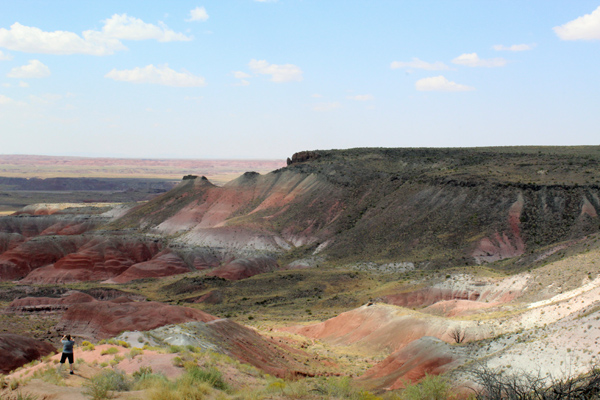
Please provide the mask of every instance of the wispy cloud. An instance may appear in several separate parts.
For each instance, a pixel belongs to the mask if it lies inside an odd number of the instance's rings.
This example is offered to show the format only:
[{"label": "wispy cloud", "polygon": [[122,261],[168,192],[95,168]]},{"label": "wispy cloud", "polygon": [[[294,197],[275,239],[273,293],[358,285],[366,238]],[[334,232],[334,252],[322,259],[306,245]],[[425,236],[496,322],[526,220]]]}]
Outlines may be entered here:
[{"label": "wispy cloud", "polygon": [[553,29],[557,36],[563,40],[600,40],[600,6],[591,13],[580,17],[579,17],[560,26],[554,27]]},{"label": "wispy cloud", "polygon": [[506,65],[507,61],[502,58],[480,59],[477,53],[466,53],[459,56],[452,60],[454,64],[466,66],[471,67],[501,67]]},{"label": "wispy cloud", "polygon": [[447,65],[442,62],[436,61],[438,62],[431,63],[421,60],[413,56],[412,61],[407,62],[395,61],[391,63],[390,68],[393,69],[397,69],[404,68],[411,69],[436,70],[446,70],[451,69]]},{"label": "wispy cloud", "polygon": [[249,62],[248,66],[254,73],[258,74],[271,75],[271,81],[278,83],[293,81],[303,81],[303,72],[298,66],[291,64],[286,64],[280,65],[274,64],[270,64],[265,60],[256,60],[254,59]]},{"label": "wispy cloud", "polygon": [[331,111],[335,109],[341,108],[341,104],[338,102],[328,102],[326,103],[320,103],[313,106],[313,110],[315,111],[322,112]]},{"label": "wispy cloud", "polygon": [[180,33],[175,32],[167,28],[165,24],[159,21],[159,26],[144,22],[140,19],[122,14],[121,15],[115,14],[110,18],[103,21],[105,24],[102,29],[102,35],[109,38],[124,40],[146,40],[153,39],[161,42],[188,41],[192,38]]},{"label": "wispy cloud", "polygon": [[63,96],[59,94],[47,93],[37,96],[39,95],[30,95],[29,98],[32,104],[34,103],[41,104],[50,104],[55,103],[60,100],[63,99]]},{"label": "wispy cloud", "polygon": [[177,72],[166,65],[156,67],[152,64],[142,68],[138,67],[131,70],[123,70],[119,71],[114,69],[104,76],[117,81],[122,81],[134,83],[143,83],[177,87],[200,87],[206,85],[204,77],[196,76],[186,71],[181,72]]},{"label": "wispy cloud", "polygon": [[532,50],[536,45],[534,44],[516,44],[514,45],[509,46],[501,45],[494,45],[492,48],[497,51],[509,51],[516,52]]},{"label": "wispy cloud", "polygon": [[451,92],[470,91],[475,90],[475,88],[465,85],[460,84],[450,81],[445,77],[440,75],[440,76],[421,79],[415,83],[415,88],[420,91],[444,91]]},{"label": "wispy cloud", "polygon": [[237,79],[242,79],[249,78],[250,76],[249,74],[242,71],[233,71],[234,77]]},{"label": "wispy cloud", "polygon": [[13,56],[9,54],[5,53],[4,54],[1,50],[0,52],[0,61],[7,60],[12,60],[13,58]]},{"label": "wispy cloud", "polygon": [[346,98],[351,100],[360,101],[370,101],[374,99],[374,96],[370,94],[364,94],[366,95],[361,95],[347,96]]},{"label": "wispy cloud", "polygon": [[27,103],[20,101],[16,101],[13,99],[4,95],[0,94],[0,105],[8,106],[9,105],[14,105],[23,106],[27,105]]},{"label": "wispy cloud", "polygon": [[48,67],[38,60],[30,60],[28,64],[18,67],[13,68],[8,72],[6,76],[12,78],[43,78],[51,75],[50,69]]},{"label": "wispy cloud", "polygon": [[0,105],[6,105],[15,103],[16,102],[12,99],[4,95],[0,94]]},{"label": "wispy cloud", "polygon": [[127,49],[121,40],[146,40],[153,39],[160,42],[185,41],[193,39],[181,33],[177,33],[167,28],[162,22],[157,25],[146,23],[140,19],[127,16],[127,14],[115,14],[109,19],[102,21],[104,25],[100,31],[91,30],[83,31],[81,37],[75,33],[66,31],[59,31],[47,32],[35,27],[26,26],[16,22],[8,29],[0,28],[0,46],[11,50],[32,53],[55,54],[59,55],[82,54],[101,56],[113,54],[118,51]]},{"label": "wispy cloud", "polygon": [[195,7],[197,8],[191,10],[190,13],[190,18],[186,19],[187,22],[198,21],[203,22],[208,20],[209,16],[205,8],[203,7]]}]

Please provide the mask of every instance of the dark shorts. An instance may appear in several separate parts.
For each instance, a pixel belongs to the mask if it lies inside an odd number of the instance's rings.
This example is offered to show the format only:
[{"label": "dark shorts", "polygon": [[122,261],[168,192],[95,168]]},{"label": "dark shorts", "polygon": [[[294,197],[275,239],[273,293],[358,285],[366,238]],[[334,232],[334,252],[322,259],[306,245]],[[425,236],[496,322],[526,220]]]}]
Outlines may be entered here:
[{"label": "dark shorts", "polygon": [[65,363],[65,360],[69,359],[68,360],[71,365],[72,364],[74,363],[74,357],[73,353],[62,353],[60,363]]}]

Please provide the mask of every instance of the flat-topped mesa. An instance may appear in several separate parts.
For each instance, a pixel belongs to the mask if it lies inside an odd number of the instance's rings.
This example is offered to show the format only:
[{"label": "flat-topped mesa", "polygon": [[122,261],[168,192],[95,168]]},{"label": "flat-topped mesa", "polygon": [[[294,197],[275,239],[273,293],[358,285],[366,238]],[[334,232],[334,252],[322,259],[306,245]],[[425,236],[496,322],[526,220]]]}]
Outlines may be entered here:
[{"label": "flat-topped mesa", "polygon": [[205,176],[199,176],[191,174],[189,174],[182,177],[182,181],[191,180],[197,180],[205,182],[210,182],[208,178]]},{"label": "flat-topped mesa", "polygon": [[304,151],[300,152],[294,153],[291,159],[287,157],[287,165],[314,160],[318,159],[319,158],[319,154],[317,152],[313,151]]}]

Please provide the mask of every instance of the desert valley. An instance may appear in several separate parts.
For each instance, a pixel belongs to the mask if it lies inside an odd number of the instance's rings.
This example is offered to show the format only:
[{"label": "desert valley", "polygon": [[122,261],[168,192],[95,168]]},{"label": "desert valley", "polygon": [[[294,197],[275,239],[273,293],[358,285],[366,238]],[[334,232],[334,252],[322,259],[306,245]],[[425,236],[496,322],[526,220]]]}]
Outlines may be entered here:
[{"label": "desert valley", "polygon": [[[122,186],[96,192],[99,201],[77,201],[83,189],[68,186],[51,191],[61,201],[29,203],[0,217],[0,338],[3,397],[31,395],[41,399],[80,399],[107,396],[124,399],[201,398],[271,399],[284,398],[509,398],[510,389],[579,394],[598,389],[597,359],[600,355],[600,220],[600,146],[570,147],[511,147],[452,149],[367,148],[297,152],[285,162],[261,162],[224,184],[190,172],[176,182],[159,177],[120,177]],[[59,338],[68,332],[76,338],[76,373],[57,372]],[[3,188],[1,200],[20,193],[32,180],[10,181],[23,187]],[[98,188],[111,179],[91,176]],[[49,176],[36,185],[54,183]],[[505,391],[494,397],[493,389]]]},{"label": "desert valley", "polygon": [[412,1],[314,0],[42,1],[3,1],[0,14],[0,400],[600,400],[600,78],[600,0],[536,0],[529,1],[431,0]]}]

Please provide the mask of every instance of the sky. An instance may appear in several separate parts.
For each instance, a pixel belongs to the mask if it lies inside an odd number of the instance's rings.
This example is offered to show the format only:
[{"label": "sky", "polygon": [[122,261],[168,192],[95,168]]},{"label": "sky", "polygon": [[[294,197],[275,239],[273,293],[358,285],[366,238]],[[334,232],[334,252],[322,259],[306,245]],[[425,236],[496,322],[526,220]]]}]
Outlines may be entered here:
[{"label": "sky", "polygon": [[506,0],[502,1],[462,0],[282,0],[142,1],[0,0],[0,154],[21,154],[147,158],[279,159],[304,150],[364,147],[459,147],[525,145],[598,145],[600,136],[600,0]]}]

